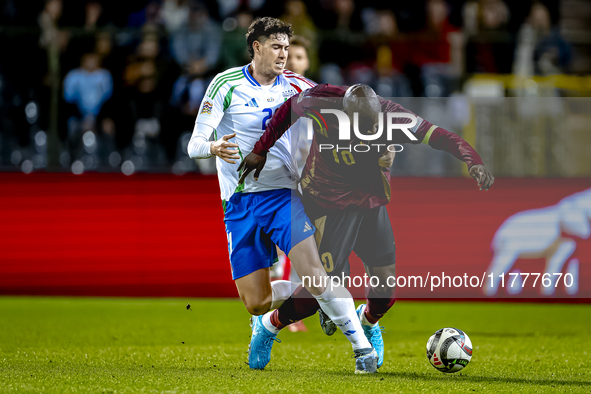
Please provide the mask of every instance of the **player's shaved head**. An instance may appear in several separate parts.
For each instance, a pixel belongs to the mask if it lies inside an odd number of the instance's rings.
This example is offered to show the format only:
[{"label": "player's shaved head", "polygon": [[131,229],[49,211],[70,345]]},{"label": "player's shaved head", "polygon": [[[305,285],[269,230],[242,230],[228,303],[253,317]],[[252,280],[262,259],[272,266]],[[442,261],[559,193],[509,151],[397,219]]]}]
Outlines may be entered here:
[{"label": "player's shaved head", "polygon": [[381,107],[377,95],[373,89],[367,85],[363,84],[356,84],[349,87],[343,98],[343,107],[347,113],[356,112],[380,112]]},{"label": "player's shaved head", "polygon": [[343,106],[344,110],[353,122],[355,112],[359,114],[359,131],[363,133],[368,133],[372,134],[374,131],[374,127],[377,123],[379,114],[381,111],[381,105],[378,96],[372,88],[364,84],[351,85],[343,97]]}]

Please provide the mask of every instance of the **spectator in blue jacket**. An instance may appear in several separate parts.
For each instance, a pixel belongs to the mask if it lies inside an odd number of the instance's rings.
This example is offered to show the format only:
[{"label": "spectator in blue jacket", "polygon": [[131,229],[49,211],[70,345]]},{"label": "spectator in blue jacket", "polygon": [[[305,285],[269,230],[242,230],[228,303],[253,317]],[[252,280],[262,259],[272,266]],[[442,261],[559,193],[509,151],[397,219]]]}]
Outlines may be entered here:
[{"label": "spectator in blue jacket", "polygon": [[82,56],[80,67],[70,71],[66,76],[64,80],[64,98],[67,103],[75,104],[82,118],[87,119],[96,117],[105,101],[109,99],[113,92],[113,80],[111,74],[107,70],[100,68],[100,58],[98,54],[92,53],[88,53]]}]

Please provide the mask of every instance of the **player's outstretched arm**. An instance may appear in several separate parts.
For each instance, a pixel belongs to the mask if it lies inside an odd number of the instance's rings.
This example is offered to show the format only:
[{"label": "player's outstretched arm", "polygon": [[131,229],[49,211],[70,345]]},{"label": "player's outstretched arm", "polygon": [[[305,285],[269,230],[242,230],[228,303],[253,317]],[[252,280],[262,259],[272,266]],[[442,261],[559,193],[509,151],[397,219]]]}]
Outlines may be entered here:
[{"label": "player's outstretched arm", "polygon": [[481,191],[488,191],[494,182],[494,178],[491,172],[487,169],[479,155],[476,151],[470,144],[457,134],[448,131],[433,124],[431,134],[426,136],[423,142],[435,149],[446,151],[465,163],[468,167],[468,171],[471,177],[476,180]]},{"label": "player's outstretched arm", "polygon": [[[485,166],[481,158],[475,149],[470,144],[457,134],[444,129],[425,120],[400,105],[389,100],[382,100],[382,105],[386,106],[388,112],[396,113],[401,112],[409,113],[417,116],[417,124],[409,130],[416,136],[416,141],[409,141],[416,144],[421,143],[428,145],[433,149],[446,151],[458,159],[466,163],[469,173],[478,183],[480,190],[487,190],[492,186],[494,179],[491,173]],[[402,119],[395,119],[395,123],[407,123],[411,121],[402,117]],[[409,142],[407,138],[407,140],[396,141],[401,143]]]},{"label": "player's outstretched arm", "polygon": [[470,144],[457,134],[448,131],[438,126],[432,125],[429,131],[424,138],[422,142],[430,146],[435,149],[447,151],[463,162],[467,165],[470,176],[477,181],[479,188],[486,191],[491,187],[494,181],[494,177],[484,164],[478,153]]}]

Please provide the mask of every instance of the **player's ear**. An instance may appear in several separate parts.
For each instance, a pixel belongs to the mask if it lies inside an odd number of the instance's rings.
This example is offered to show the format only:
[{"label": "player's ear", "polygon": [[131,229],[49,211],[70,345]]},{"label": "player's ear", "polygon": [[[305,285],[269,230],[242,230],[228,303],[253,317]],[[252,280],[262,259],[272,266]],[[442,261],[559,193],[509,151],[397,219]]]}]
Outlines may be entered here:
[{"label": "player's ear", "polygon": [[261,45],[260,42],[255,40],[252,45],[253,45],[253,49],[254,53],[259,53],[261,48],[260,49]]}]

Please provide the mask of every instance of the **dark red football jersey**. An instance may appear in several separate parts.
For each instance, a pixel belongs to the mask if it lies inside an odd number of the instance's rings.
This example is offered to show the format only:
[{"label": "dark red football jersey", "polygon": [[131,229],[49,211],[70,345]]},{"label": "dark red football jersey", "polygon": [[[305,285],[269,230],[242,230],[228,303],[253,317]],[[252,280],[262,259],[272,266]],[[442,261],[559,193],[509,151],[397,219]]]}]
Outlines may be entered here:
[{"label": "dark red football jersey", "polygon": [[[307,161],[302,174],[301,184],[304,195],[304,201],[310,200],[325,209],[372,208],[388,204],[390,197],[390,177],[389,170],[379,166],[378,161],[387,151],[387,146],[392,144],[411,143],[425,143],[436,149],[448,151],[470,166],[483,163],[474,149],[458,135],[449,132],[421,118],[394,102],[380,98],[384,129],[380,137],[371,141],[360,140],[352,131],[350,140],[340,140],[338,116],[331,113],[322,113],[322,110],[336,109],[342,111],[342,99],[348,87],[321,84],[290,98],[277,110],[259,141],[254,146],[253,153],[264,155],[293,123],[302,116],[312,119],[314,136]],[[386,130],[387,113],[408,113],[416,116],[417,124],[408,130],[417,140],[412,142],[402,130],[394,129],[389,140]],[[393,117],[392,123],[401,124],[410,123],[412,119],[401,117]]]}]

